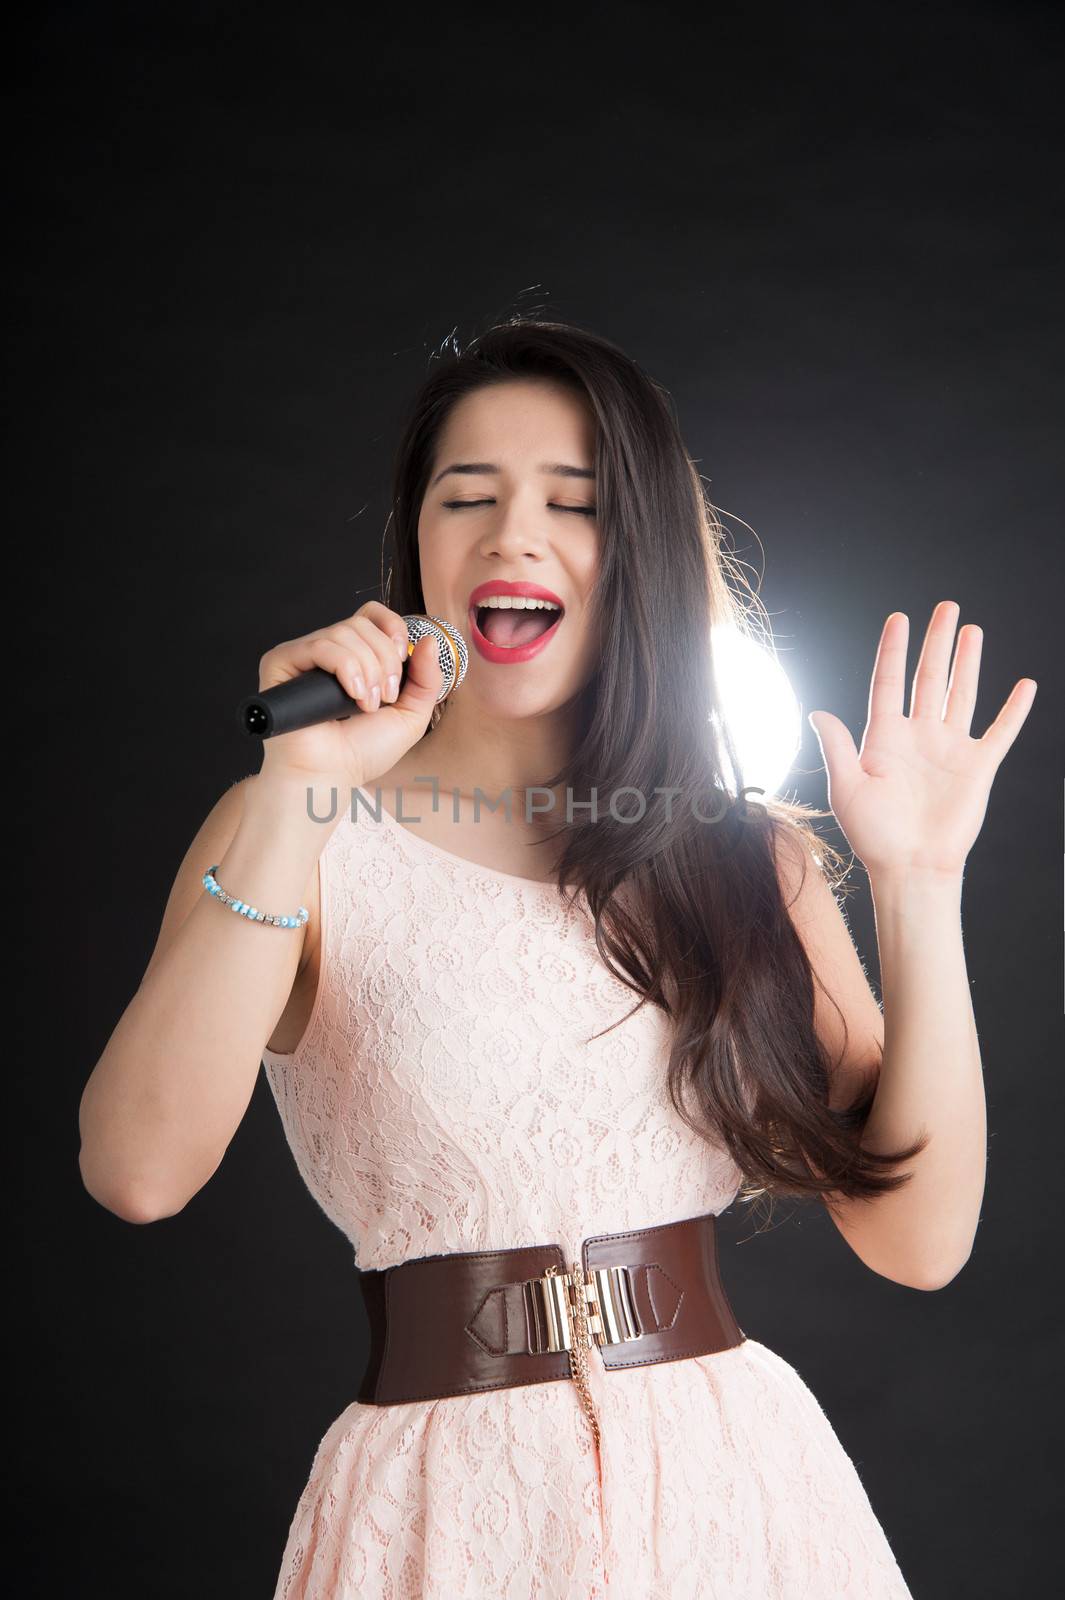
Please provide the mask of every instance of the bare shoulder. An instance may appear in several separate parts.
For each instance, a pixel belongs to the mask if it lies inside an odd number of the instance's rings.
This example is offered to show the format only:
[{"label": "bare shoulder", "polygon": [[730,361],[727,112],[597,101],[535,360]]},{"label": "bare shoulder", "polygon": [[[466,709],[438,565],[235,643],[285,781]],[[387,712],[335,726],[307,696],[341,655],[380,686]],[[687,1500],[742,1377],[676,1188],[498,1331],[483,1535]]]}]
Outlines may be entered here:
[{"label": "bare shoulder", "polygon": [[830,1103],[835,1108],[851,1102],[864,1082],[879,1071],[884,1041],[883,1010],[872,989],[837,895],[829,884],[820,865],[799,830],[787,824],[777,824],[773,831],[778,876],[786,908],[810,962],[815,984],[814,1026],[836,1068]]}]

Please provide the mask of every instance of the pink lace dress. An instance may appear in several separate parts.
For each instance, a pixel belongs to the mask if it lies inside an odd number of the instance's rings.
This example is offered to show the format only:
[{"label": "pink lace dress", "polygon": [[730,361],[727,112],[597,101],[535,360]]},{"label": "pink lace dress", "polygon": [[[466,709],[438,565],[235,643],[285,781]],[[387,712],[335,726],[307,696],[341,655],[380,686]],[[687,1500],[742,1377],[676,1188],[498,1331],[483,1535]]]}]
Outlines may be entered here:
[{"label": "pink lace dress", "polygon": [[[724,1150],[717,1156],[676,1117],[665,1089],[665,1018],[650,1006],[590,1044],[590,1036],[631,1009],[636,997],[605,970],[586,910],[564,905],[556,888],[475,865],[434,845],[382,810],[379,822],[361,806],[337,825],[320,857],[323,957],[313,1013],[296,1051],[263,1055],[267,1077],[298,1168],[320,1207],[350,1241],[357,1266],[373,1270],[422,1255],[558,1242],[573,1260],[584,1237],[724,1210],[736,1196],[741,1176]],[[603,1437],[598,1451],[572,1380],[385,1407],[351,1402],[321,1438],[286,1538],[274,1600],[489,1600],[909,1600],[909,1591],[855,1469],[817,1400],[791,1364],[751,1337],[737,1349],[609,1373],[593,1348],[587,1370]],[[404,813],[423,815],[427,794],[405,796]]]}]

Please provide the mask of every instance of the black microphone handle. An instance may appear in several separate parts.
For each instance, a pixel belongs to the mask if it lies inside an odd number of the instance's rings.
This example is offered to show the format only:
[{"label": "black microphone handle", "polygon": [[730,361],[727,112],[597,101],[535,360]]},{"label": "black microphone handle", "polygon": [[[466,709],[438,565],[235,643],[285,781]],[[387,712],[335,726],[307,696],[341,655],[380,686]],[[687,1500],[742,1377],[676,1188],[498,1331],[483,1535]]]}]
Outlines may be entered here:
[{"label": "black microphone handle", "polygon": [[238,709],[238,721],[243,733],[264,739],[299,730],[328,720],[342,720],[363,710],[347,693],[336,676],[325,669],[314,667],[292,679],[244,699]]}]

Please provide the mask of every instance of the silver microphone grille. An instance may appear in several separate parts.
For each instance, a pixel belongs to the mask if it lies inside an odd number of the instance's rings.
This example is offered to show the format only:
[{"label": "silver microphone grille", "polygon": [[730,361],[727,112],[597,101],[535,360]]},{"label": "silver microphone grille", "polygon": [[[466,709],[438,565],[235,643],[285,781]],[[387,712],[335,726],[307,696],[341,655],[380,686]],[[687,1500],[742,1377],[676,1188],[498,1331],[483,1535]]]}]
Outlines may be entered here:
[{"label": "silver microphone grille", "polygon": [[438,660],[443,676],[443,683],[437,698],[437,704],[463,681],[468,667],[468,647],[462,634],[453,624],[443,618],[420,615],[407,615],[403,618],[411,643],[416,645],[423,636],[430,635],[437,640]]}]

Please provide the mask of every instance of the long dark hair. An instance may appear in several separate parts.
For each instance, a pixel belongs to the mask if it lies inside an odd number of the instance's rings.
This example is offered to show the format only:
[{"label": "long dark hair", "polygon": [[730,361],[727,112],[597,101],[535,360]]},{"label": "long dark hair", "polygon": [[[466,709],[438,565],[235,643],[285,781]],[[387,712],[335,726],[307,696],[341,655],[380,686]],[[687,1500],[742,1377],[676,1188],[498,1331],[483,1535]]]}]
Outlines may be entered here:
[{"label": "long dark hair", "polygon": [[[710,631],[725,624],[751,637],[756,600],[725,543],[723,526],[682,440],[670,395],[607,339],[572,325],[525,315],[495,322],[460,349],[453,335],[417,392],[396,448],[392,484],[393,563],[381,586],[385,603],[402,614],[425,612],[418,555],[418,522],[441,427],[452,405],[477,388],[524,378],[562,384],[589,401],[596,417],[596,500],[601,542],[599,568],[587,615],[601,642],[598,669],[580,693],[577,742],[562,770],[539,780],[550,790],[564,783],[576,798],[600,797],[599,820],[567,823],[557,882],[584,891],[601,957],[617,978],[672,1019],[667,1090],[683,1122],[710,1142],[723,1141],[743,1175],[742,1200],[779,1196],[873,1197],[897,1189],[910,1175],[886,1170],[921,1152],[928,1138],[888,1155],[861,1149],[860,1140],[873,1101],[879,1064],[854,1101],[841,1109],[829,1106],[830,1060],[814,1026],[814,973],[786,906],[777,853],[784,849],[839,890],[848,868],[841,854],[818,836],[809,819],[832,814],[775,798],[751,803],[718,693]],[[647,807],[641,821],[619,821],[602,807],[621,790],[634,790]]]}]

